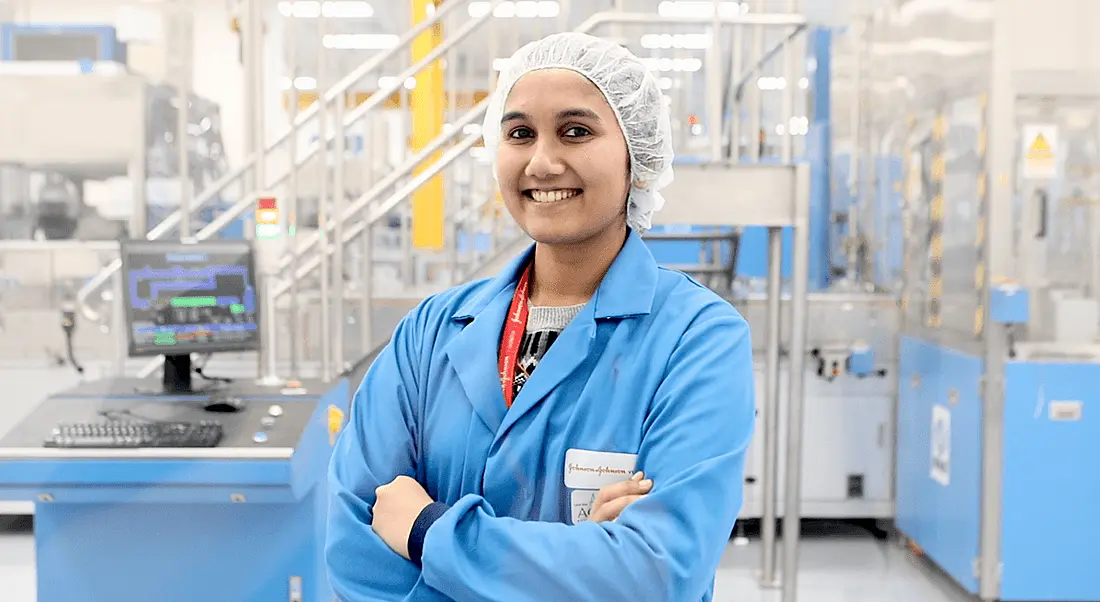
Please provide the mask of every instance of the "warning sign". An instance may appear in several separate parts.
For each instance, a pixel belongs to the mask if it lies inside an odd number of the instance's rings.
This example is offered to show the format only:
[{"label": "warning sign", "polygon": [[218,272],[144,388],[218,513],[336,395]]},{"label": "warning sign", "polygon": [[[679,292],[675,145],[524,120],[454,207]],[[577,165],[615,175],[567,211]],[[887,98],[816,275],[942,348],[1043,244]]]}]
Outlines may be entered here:
[{"label": "warning sign", "polygon": [[951,460],[951,414],[949,408],[943,405],[935,405],[932,409],[931,438],[931,468],[930,475],[933,480],[945,487],[950,484]]},{"label": "warning sign", "polygon": [[1058,146],[1058,129],[1056,125],[1029,125],[1024,127],[1023,134],[1023,178],[1028,179],[1048,180],[1057,178],[1058,174],[1057,150]]}]

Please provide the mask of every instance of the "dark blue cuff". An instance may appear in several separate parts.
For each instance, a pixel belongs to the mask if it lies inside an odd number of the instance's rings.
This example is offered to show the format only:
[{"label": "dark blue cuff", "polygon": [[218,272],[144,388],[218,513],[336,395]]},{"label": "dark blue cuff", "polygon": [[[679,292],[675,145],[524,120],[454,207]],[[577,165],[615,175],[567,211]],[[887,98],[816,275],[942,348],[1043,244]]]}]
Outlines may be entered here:
[{"label": "dark blue cuff", "polygon": [[410,532],[407,544],[410,560],[420,567],[424,543],[428,529],[451,507],[441,502],[433,502],[422,510],[415,521]]}]

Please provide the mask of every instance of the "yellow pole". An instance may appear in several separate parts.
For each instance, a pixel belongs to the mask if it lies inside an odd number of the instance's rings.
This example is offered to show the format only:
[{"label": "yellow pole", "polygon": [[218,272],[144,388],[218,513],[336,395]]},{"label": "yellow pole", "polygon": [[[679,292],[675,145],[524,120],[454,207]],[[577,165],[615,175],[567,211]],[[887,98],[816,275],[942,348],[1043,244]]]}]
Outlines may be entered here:
[{"label": "yellow pole", "polygon": [[[437,60],[416,75],[416,85],[409,95],[411,107],[412,127],[411,146],[414,153],[424,148],[437,136],[442,133],[445,102],[445,89],[441,63]],[[414,247],[421,249],[441,249],[444,244],[444,185],[442,175],[437,175],[412,194],[412,240]],[[426,56],[442,42],[442,24],[437,24],[416,38],[412,45],[412,59],[414,63]],[[414,26],[425,19],[444,0],[410,0],[412,22]],[[443,153],[436,153],[417,168],[414,174],[419,174],[438,160]]]}]

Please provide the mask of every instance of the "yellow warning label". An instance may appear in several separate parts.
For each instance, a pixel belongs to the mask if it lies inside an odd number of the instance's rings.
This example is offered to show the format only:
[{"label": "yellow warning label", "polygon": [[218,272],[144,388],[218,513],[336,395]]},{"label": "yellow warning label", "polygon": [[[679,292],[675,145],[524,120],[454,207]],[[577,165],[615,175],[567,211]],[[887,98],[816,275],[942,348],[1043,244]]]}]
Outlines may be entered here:
[{"label": "yellow warning label", "polygon": [[334,405],[330,405],[328,409],[328,419],[329,437],[330,445],[335,445],[336,439],[343,426],[344,417],[344,413],[341,409]]},{"label": "yellow warning label", "polygon": [[1049,160],[1053,159],[1053,151],[1049,142],[1044,135],[1040,132],[1032,143],[1029,148],[1028,157],[1029,160]]},{"label": "yellow warning label", "polygon": [[1023,154],[1024,158],[1023,175],[1025,179],[1052,179],[1057,177],[1057,163],[1058,133],[1057,126],[1051,125],[1032,125],[1025,126],[1023,140],[1024,145]]}]

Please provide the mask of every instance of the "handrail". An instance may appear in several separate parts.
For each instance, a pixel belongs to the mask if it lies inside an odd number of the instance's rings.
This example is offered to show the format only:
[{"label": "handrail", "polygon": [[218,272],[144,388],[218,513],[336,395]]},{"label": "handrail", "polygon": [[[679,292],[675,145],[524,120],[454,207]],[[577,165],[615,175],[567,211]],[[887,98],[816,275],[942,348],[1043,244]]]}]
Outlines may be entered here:
[{"label": "handrail", "polygon": [[[442,170],[464,154],[481,139],[480,134],[471,134],[450,149],[427,169],[415,177],[376,206],[370,209],[364,219],[349,227],[340,240],[334,244],[347,244],[366,229],[380,220],[421,186],[439,174]],[[332,254],[334,245],[329,245],[300,267],[290,278],[304,278],[321,264],[320,253]],[[274,291],[276,299],[287,293],[291,286],[286,282],[282,282]],[[368,202],[361,198],[358,202]]]},{"label": "handrail", "polygon": [[[407,159],[399,166],[390,172],[369,190],[361,195],[357,200],[347,207],[337,219],[344,221],[350,220],[358,214],[378,196],[409,174],[418,166],[437,152],[458,133],[465,127],[483,115],[487,106],[482,107],[475,107],[455,123],[450,131],[436,137],[424,148],[413,156]],[[320,234],[315,232],[303,238],[296,252],[301,255],[311,250],[320,241]],[[293,261],[289,256],[285,256],[280,262],[279,267],[280,271],[288,268]]]},{"label": "handrail", "polygon": [[[426,18],[400,36],[395,46],[373,56],[351,72],[321,96],[322,102],[329,103],[344,96],[351,87],[407,46],[417,37],[438,23],[461,3],[457,2],[444,3]],[[231,184],[237,181],[259,161],[263,160],[320,112],[319,103],[315,103],[298,115],[292,126],[266,145],[261,156],[251,155],[239,166],[203,190],[191,204],[190,210],[200,209],[213,198]],[[82,287],[76,295],[76,302],[81,314],[87,319],[98,322],[102,316],[87,304],[88,298],[111,279],[115,272],[121,269],[121,261],[112,261]],[[176,209],[146,234],[147,240],[154,240],[165,234],[178,225],[182,218],[181,210]],[[367,102],[372,109],[398,90],[409,75],[404,74],[392,84],[372,95],[371,99],[378,98],[374,103]],[[344,135],[343,129],[354,123],[367,113],[365,109],[359,112],[353,111],[340,130],[331,135]],[[491,0],[490,9],[486,14],[473,20],[479,24],[492,15],[493,9],[504,0]],[[434,53],[435,58],[420,61],[413,75],[443,53]],[[271,187],[277,186],[289,176],[283,175]],[[307,154],[307,160],[316,153],[312,148]],[[326,148],[330,137],[325,137]],[[229,224],[228,219],[221,224]]]}]

